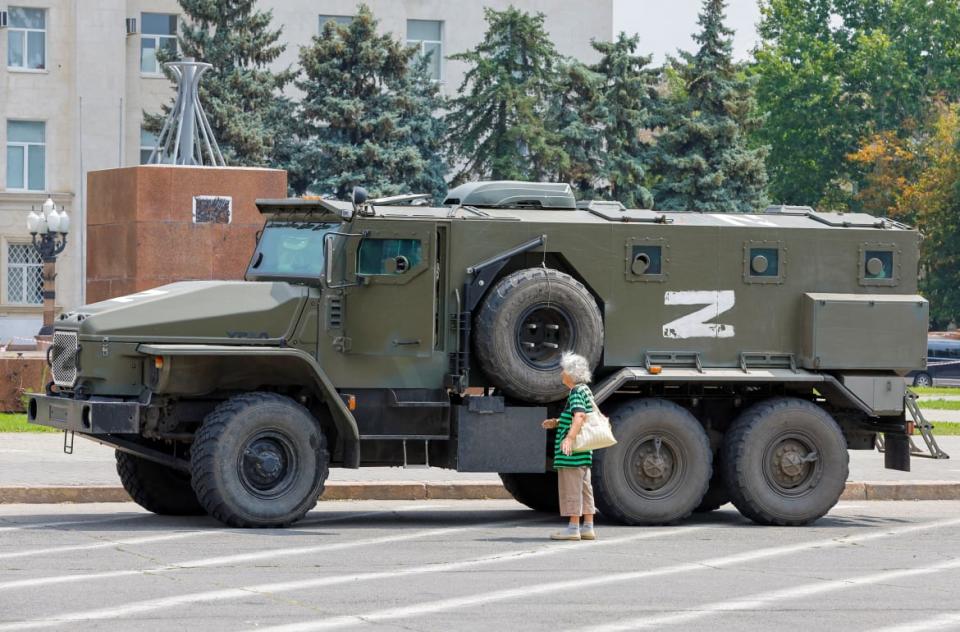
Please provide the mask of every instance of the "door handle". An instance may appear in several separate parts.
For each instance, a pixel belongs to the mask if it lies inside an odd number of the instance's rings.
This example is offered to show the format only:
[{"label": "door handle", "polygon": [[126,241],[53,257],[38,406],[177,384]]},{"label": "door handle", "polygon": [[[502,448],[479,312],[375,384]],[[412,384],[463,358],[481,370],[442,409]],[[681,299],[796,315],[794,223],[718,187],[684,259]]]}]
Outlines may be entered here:
[{"label": "door handle", "polygon": [[393,340],[393,346],[418,346],[421,344],[421,340],[417,339],[412,340]]}]

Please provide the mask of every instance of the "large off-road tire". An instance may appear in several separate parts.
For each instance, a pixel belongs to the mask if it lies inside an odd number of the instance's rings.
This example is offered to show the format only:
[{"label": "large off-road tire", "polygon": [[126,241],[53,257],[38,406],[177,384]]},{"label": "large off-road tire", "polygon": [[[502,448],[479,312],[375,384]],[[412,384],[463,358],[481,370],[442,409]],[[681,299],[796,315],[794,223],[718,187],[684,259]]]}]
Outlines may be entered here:
[{"label": "large off-road tire", "polygon": [[291,399],[277,394],[257,392],[238,395],[224,402],[207,415],[196,436],[191,453],[192,483],[201,504],[215,518],[228,525],[238,527],[273,527],[286,526],[302,518],[316,504],[328,474],[329,460],[325,437],[317,421],[308,410]]},{"label": "large off-road tire", "polygon": [[618,443],[612,447],[594,452],[593,482],[597,506],[604,516],[625,524],[644,525],[671,523],[683,519],[697,508],[707,490],[712,475],[712,453],[706,432],[696,418],[687,410],[672,402],[656,399],[639,399],[625,404],[614,411],[610,417]]},{"label": "large off-road tire", "polygon": [[201,506],[191,485],[189,474],[174,469],[116,449],[115,454],[117,470],[123,487],[135,502],[147,510],[160,515],[189,516],[206,514],[205,509]]},{"label": "large off-road tire", "polygon": [[711,512],[730,502],[730,497],[723,479],[719,464],[717,454],[714,455],[713,472],[707,491],[694,511],[694,513],[706,513]]},{"label": "large off-road tire", "polygon": [[540,512],[559,513],[559,500],[557,475],[555,471],[543,473],[499,473],[500,477],[506,490],[512,495],[514,499],[530,508]]},{"label": "large off-road tire", "polygon": [[809,401],[785,397],[764,401],[746,409],[726,432],[721,463],[724,477],[733,503],[744,516],[759,524],[789,526],[808,524],[823,516],[835,505],[843,491],[848,473],[848,454],[845,440],[839,425],[824,409]]},{"label": "large off-road tire", "polygon": [[600,361],[603,345],[603,325],[601,315],[594,298],[584,286],[571,276],[553,269],[533,268],[517,271],[501,279],[489,292],[476,315],[474,340],[476,356],[487,377],[508,395],[531,402],[545,403],[563,399],[568,392],[561,382],[559,361],[562,353],[568,351],[584,356],[593,368]]}]

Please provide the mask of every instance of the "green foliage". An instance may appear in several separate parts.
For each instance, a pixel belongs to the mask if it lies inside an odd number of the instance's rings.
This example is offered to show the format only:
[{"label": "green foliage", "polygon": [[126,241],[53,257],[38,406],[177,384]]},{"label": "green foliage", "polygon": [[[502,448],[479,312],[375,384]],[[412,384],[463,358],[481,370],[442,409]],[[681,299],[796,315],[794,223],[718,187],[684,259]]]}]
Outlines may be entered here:
[{"label": "green foliage", "polygon": [[657,208],[665,210],[697,210],[711,212],[747,212],[761,210],[766,203],[767,178],[764,163],[767,147],[751,147],[747,135],[758,124],[751,83],[732,62],[732,31],[724,25],[724,0],[705,0],[699,19],[701,31],[693,37],[700,47],[695,54],[683,53],[677,69],[685,90],[685,99],[668,101],[670,106],[663,115],[668,130],[659,138],[659,182],[656,189]]},{"label": "green foliage", "polygon": [[377,34],[377,23],[367,6],[361,6],[355,19],[348,26],[328,22],[310,46],[301,49],[300,60],[303,74],[296,84],[303,93],[297,116],[299,141],[293,166],[300,192],[308,188],[315,193],[348,198],[354,186],[364,186],[374,196],[411,192],[429,192],[440,198],[446,190],[443,176],[446,170],[441,151],[443,124],[436,115],[443,105],[437,86],[426,75],[426,60],[416,61],[416,48],[404,46],[390,35]]},{"label": "green foliage", "polygon": [[579,61],[569,60],[561,65],[556,93],[547,115],[550,127],[557,130],[561,145],[568,158],[553,177],[558,181],[570,183],[582,197],[592,196],[599,183],[604,154],[601,122],[604,115],[603,90],[603,78]]},{"label": "green foliage", "polygon": [[614,42],[592,42],[593,47],[601,54],[601,60],[591,69],[602,78],[601,94],[602,98],[601,124],[603,143],[600,174],[606,184],[601,192],[606,199],[618,200],[628,207],[650,207],[653,203],[652,195],[645,185],[649,178],[647,171],[655,158],[652,130],[653,117],[660,107],[656,84],[659,73],[647,68],[652,57],[636,55],[639,36],[628,37],[622,31]]},{"label": "green foliage", "polygon": [[0,413],[0,432],[36,432],[40,433],[51,432],[55,433],[63,431],[54,428],[32,424],[27,421],[25,413]]},{"label": "green foliage", "polygon": [[448,148],[461,166],[455,178],[455,183],[468,179],[544,180],[557,173],[568,173],[570,159],[563,147],[562,135],[548,121],[548,109],[558,90],[560,57],[545,31],[543,14],[531,15],[512,7],[502,11],[485,9],[487,29],[484,39],[474,49],[449,57],[470,65],[449,112]]},{"label": "green foliage", "polygon": [[[180,25],[179,44],[181,55],[214,65],[203,77],[200,86],[200,99],[227,164],[247,166],[275,165],[278,148],[290,134],[286,124],[290,119],[290,102],[280,95],[294,77],[293,71],[273,72],[267,68],[283,52],[285,45],[279,43],[281,29],[271,30],[272,12],[256,10],[256,0],[178,0],[185,15]],[[145,116],[145,127],[158,133],[171,106],[164,106],[164,116]]]},{"label": "green foliage", "polygon": [[960,93],[960,5],[954,0],[762,0],[760,32],[763,42],[756,52],[753,71],[758,78],[757,99],[766,119],[757,133],[757,140],[772,147],[768,162],[771,195],[776,202],[816,205],[827,202],[837,205],[859,207],[854,195],[862,183],[862,171],[848,159],[867,137],[883,131],[909,129],[908,121],[922,119],[932,96],[940,94],[954,100]]}]

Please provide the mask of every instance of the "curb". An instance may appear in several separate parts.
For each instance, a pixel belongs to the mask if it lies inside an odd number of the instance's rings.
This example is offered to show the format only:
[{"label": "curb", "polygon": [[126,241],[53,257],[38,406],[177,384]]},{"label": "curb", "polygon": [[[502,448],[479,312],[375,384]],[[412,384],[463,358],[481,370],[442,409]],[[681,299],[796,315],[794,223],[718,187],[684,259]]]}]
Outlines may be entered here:
[{"label": "curb", "polygon": [[[345,500],[421,500],[432,499],[455,500],[508,500],[512,498],[500,483],[482,482],[331,482],[327,483],[320,501]],[[100,503],[132,501],[121,486],[0,486],[0,504]],[[960,482],[936,481],[914,482],[848,482],[840,500],[906,501],[911,500],[960,500]]]},{"label": "curb", "polygon": [[[499,500],[512,498],[500,483],[476,482],[377,482],[327,482],[320,501],[343,500],[413,500],[442,499]],[[117,502],[130,502],[131,498],[121,486],[0,486],[0,504],[100,503]]]}]

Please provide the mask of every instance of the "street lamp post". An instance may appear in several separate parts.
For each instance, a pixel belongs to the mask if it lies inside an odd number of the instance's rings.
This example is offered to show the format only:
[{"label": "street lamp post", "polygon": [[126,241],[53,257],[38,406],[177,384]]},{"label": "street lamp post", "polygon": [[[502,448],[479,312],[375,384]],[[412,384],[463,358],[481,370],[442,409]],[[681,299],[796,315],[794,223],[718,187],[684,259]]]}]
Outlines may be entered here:
[{"label": "street lamp post", "polygon": [[52,197],[48,196],[39,213],[32,208],[27,220],[27,227],[32,237],[33,246],[40,256],[43,264],[43,300],[44,304],[43,325],[37,338],[50,338],[53,334],[53,324],[55,316],[55,266],[56,258],[66,247],[70,221],[69,217],[62,207],[58,213]]}]

